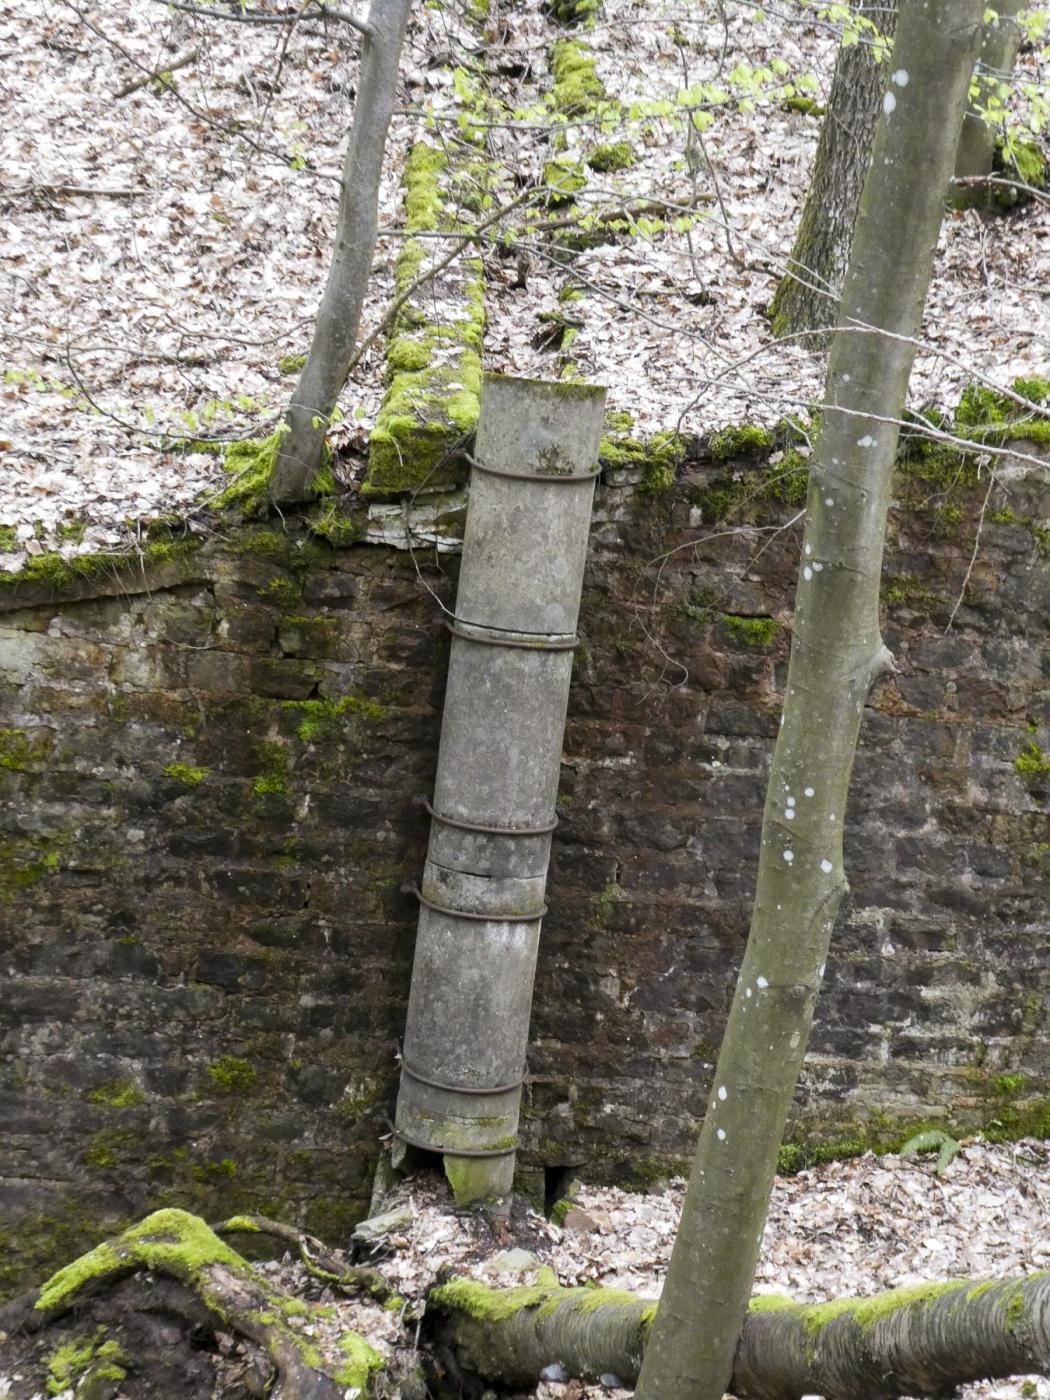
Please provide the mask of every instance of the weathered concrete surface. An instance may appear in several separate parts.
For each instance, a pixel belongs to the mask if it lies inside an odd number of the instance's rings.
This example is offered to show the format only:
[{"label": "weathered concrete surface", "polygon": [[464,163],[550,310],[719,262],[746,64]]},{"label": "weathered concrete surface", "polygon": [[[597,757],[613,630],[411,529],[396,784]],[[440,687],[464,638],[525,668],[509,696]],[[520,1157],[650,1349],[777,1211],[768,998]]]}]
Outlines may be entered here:
[{"label": "weathered concrete surface", "polygon": [[[12,1286],[26,1262],[61,1256],[163,1201],[226,1214],[242,1206],[301,1220],[334,1240],[366,1208],[377,1140],[393,1108],[416,916],[415,900],[400,890],[422,867],[430,818],[413,800],[433,786],[448,636],[408,557],[385,548],[299,549],[299,536],[270,529],[214,542],[170,585],[125,579],[109,598],[8,608],[0,624],[0,947],[5,984],[0,1006],[0,1266]],[[669,494],[638,493],[625,473],[598,490],[566,742],[523,1109],[524,1167],[583,1164],[593,1177],[644,1182],[666,1173],[690,1150],[747,920],[766,764],[775,728],[797,554],[794,535],[728,536],[717,512],[765,480],[755,463],[694,460]],[[846,857],[854,898],[837,931],[797,1115],[814,1133],[850,1138],[890,1121],[946,1118],[1048,1125],[1048,774],[1014,767],[1029,743],[1048,751],[1049,488],[1014,479],[991,503],[965,602],[947,636],[944,628],[965,576],[983,485],[949,494],[924,482],[902,482],[884,589],[887,637],[900,669],[867,710],[849,817]],[[426,580],[451,607],[456,559],[417,554]],[[759,524],[788,519],[793,507],[760,500]]]}]

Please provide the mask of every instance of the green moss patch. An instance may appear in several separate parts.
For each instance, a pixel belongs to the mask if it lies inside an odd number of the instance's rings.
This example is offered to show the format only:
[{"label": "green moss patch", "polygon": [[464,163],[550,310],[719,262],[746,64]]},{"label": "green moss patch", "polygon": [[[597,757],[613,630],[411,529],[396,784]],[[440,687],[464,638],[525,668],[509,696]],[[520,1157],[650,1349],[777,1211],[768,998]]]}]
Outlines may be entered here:
[{"label": "green moss patch", "polygon": [[571,118],[586,115],[608,99],[605,87],[598,75],[594,59],[587,47],[567,38],[556,40],[552,48],[550,62],[553,79],[550,102],[555,111]]},{"label": "green moss patch", "polygon": [[185,786],[190,788],[198,786],[208,775],[210,771],[207,767],[196,767],[177,762],[167,765],[163,770],[164,774]]},{"label": "green moss patch", "polygon": [[226,1095],[245,1095],[254,1087],[257,1076],[257,1072],[253,1065],[246,1060],[232,1056],[223,1056],[207,1067],[207,1073],[217,1091]]},{"label": "green moss patch", "polygon": [[89,1102],[119,1109],[133,1108],[146,1102],[145,1096],[133,1080],[113,1080],[98,1086],[88,1094]]},{"label": "green moss patch", "polygon": [[579,161],[563,155],[554,157],[545,164],[543,172],[543,181],[549,191],[548,202],[555,207],[571,203],[575,195],[582,191],[587,185],[587,178],[582,165]]},{"label": "green moss patch", "polygon": [[651,494],[661,494],[673,487],[677,469],[684,455],[685,441],[680,435],[670,432],[657,433],[646,439],[635,438],[621,427],[625,419],[627,428],[631,426],[630,415],[609,414],[606,425],[609,430],[600,442],[599,461],[604,469],[631,471],[641,473],[641,491]]},{"label": "green moss patch", "polygon": [[730,638],[740,645],[753,650],[766,650],[775,642],[778,630],[778,623],[772,617],[723,614],[721,620]]},{"label": "green moss patch", "polygon": [[1024,777],[1044,775],[1050,773],[1050,759],[1043,752],[1038,744],[1033,741],[1028,743],[1014,761],[1013,765],[1016,772]]},{"label": "green moss patch", "polygon": [[348,695],[335,700],[312,700],[282,702],[282,708],[302,717],[296,731],[298,737],[305,742],[314,743],[339,732],[341,722],[349,716],[358,716],[374,721],[381,721],[387,717],[386,708],[374,701],[352,695]]},{"label": "green moss patch", "polygon": [[[387,389],[370,441],[368,474],[361,489],[365,495],[386,495],[457,483],[465,476],[465,466],[457,445],[474,430],[480,409],[481,355],[485,315],[483,266],[477,258],[468,258],[456,265],[465,276],[461,317],[445,323],[432,323],[425,310],[425,285],[418,300],[410,295],[396,317],[387,348]],[[444,184],[457,176],[445,152],[425,142],[417,142],[408,159],[403,183],[408,237],[399,256],[395,276],[398,295],[406,294],[425,266],[433,247],[410,235],[458,227],[444,194]]]},{"label": "green moss patch", "polygon": [[169,537],[146,542],[144,548],[119,552],[101,552],[65,558],[57,552],[48,552],[32,557],[19,571],[0,573],[0,602],[19,599],[23,594],[70,594],[78,596],[91,587],[107,580],[130,584],[136,574],[144,578],[154,568],[184,560],[198,550],[202,540],[191,537],[175,539]]},{"label": "green moss patch", "polygon": [[1035,193],[1046,189],[1048,181],[1048,161],[1038,141],[1029,141],[1011,133],[996,142],[993,173],[1004,177],[1008,184],[993,184],[990,189],[991,205],[1006,209],[1029,202]]},{"label": "green moss patch", "polygon": [[66,836],[40,836],[18,837],[0,844],[0,904],[10,903],[18,892],[31,888],[61,869],[63,849],[69,844]]},{"label": "green moss patch", "polygon": [[566,25],[573,25],[592,20],[599,10],[599,0],[554,0],[549,6],[549,13],[559,22]]},{"label": "green moss patch", "polygon": [[28,771],[46,761],[51,745],[51,737],[49,733],[32,735],[23,730],[14,728],[0,728],[0,769],[6,769],[10,771]]},{"label": "green moss patch", "polygon": [[594,147],[585,155],[585,164],[597,173],[612,173],[625,170],[637,163],[638,157],[632,145],[626,139],[615,142],[603,144]]},{"label": "green moss patch", "polygon": [[742,457],[756,457],[772,451],[776,441],[776,436],[773,430],[760,425],[742,425],[727,427],[713,434],[707,446],[713,461],[720,462]]}]

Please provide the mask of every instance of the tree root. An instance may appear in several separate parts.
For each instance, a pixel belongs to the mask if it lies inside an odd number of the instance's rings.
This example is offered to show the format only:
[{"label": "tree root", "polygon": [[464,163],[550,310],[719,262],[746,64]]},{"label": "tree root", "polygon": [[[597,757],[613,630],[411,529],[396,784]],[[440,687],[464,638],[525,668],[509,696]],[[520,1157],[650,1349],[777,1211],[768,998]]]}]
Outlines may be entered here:
[{"label": "tree root", "polygon": [[[811,1306],[778,1296],[753,1299],[736,1353],[731,1390],[741,1400],[794,1400],[816,1393],[830,1400],[894,1400],[901,1395],[944,1398],[968,1382],[1032,1373],[1050,1374],[1050,1273],[982,1283],[954,1282],[899,1289],[867,1299],[847,1299]],[[594,1379],[606,1372],[634,1384],[657,1305],[616,1290],[560,1288],[549,1271],[543,1271],[534,1287],[503,1290],[456,1278],[430,1291],[426,1325],[432,1345],[448,1347],[463,1367],[488,1380],[519,1386],[534,1384],[543,1368],[557,1361],[574,1376]]]},{"label": "tree root", "polygon": [[[36,1332],[55,1324],[108,1289],[141,1272],[178,1282],[193,1297],[214,1329],[246,1338],[261,1349],[280,1383],[281,1400],[342,1400],[349,1390],[363,1396],[373,1393],[373,1377],[383,1363],[380,1355],[355,1333],[343,1332],[334,1340],[330,1355],[323,1354],[309,1329],[320,1335],[332,1325],[326,1311],[274,1288],[199,1218],[178,1209],[160,1210],[58,1271],[39,1290],[0,1311],[0,1330]],[[225,1223],[228,1229],[260,1229],[244,1218]]]}]

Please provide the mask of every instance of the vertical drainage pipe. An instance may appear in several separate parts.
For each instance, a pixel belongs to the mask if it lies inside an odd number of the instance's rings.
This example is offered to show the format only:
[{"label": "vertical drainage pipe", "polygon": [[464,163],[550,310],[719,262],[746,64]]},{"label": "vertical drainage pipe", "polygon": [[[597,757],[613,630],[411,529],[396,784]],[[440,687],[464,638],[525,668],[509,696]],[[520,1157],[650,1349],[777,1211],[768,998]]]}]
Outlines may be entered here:
[{"label": "vertical drainage pipe", "polygon": [[499,1199],[511,1190],[534,977],[552,835],[567,703],[604,406],[603,388],[486,375],[478,427],[451,648],[428,852],[419,895],[419,919],[395,1124],[400,1156],[408,1144],[441,1155],[457,1202]]}]

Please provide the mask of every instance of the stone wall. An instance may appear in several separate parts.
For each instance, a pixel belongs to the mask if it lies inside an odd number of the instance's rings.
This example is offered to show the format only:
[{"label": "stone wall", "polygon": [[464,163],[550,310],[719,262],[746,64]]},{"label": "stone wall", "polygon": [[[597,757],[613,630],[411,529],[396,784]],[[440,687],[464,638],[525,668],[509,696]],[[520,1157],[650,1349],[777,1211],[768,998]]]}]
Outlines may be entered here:
[{"label": "stone wall", "polygon": [[[435,599],[453,600],[456,556],[360,542],[335,550],[292,522],[215,528],[200,548],[176,547],[130,568],[5,587],[0,647],[0,946],[5,976],[0,1104],[0,1274],[8,1286],[150,1205],[178,1202],[215,1216],[245,1207],[296,1220],[335,1240],[366,1206],[377,1148],[391,1112],[417,910],[402,886],[420,873],[440,717],[447,639]],[[524,1121],[523,1182],[538,1186],[543,1166],[640,1185],[681,1164],[698,1125],[747,923],[766,766],[777,721],[798,552],[797,484],[763,462],[686,460],[670,490],[646,468],[608,471],[599,489],[564,758],[561,807],[538,975]],[[1049,1130],[1050,1037],[1043,997],[1048,963],[1047,736],[1050,490],[1016,469],[990,497],[976,557],[973,522],[987,489],[903,476],[885,576],[886,636],[900,669],[871,699],[855,776],[846,847],[853,900],[839,924],[793,1133],[800,1142],[887,1137],[919,1119]],[[374,506],[371,537],[396,538],[402,516]]]}]

